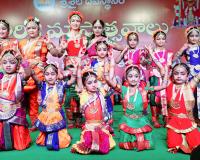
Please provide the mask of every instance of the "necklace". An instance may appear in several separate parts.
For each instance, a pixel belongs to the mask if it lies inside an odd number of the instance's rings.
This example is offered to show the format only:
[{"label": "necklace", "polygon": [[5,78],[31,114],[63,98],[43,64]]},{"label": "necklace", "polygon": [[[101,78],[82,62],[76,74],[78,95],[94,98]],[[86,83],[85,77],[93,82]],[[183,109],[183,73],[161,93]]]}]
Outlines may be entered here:
[{"label": "necklace", "polygon": [[[199,58],[199,54],[198,56],[199,51],[199,47],[197,46],[195,47],[193,47],[195,48],[190,50],[191,52],[192,50],[193,55],[191,55],[195,58]],[[197,50],[194,49],[196,49],[197,47]],[[195,52],[196,51],[198,52]]]},{"label": "necklace", "polygon": [[73,38],[75,48],[80,48],[80,42],[81,36],[79,32],[78,34],[75,34],[74,36],[74,40]]},{"label": "necklace", "polygon": [[[180,108],[180,104],[178,103],[181,101],[181,98],[183,94],[183,90],[184,84],[183,85],[182,84],[180,88],[176,88],[176,85],[173,85],[172,92],[172,98],[170,103],[172,107],[176,109]],[[175,102],[175,98],[176,98],[179,91],[180,91],[179,99],[178,100],[179,102],[176,101]]]},{"label": "necklace", "polygon": [[126,57],[128,64],[132,64],[133,62],[133,58],[136,50],[135,49],[131,49],[127,51],[129,52],[126,54]]},{"label": "necklace", "polygon": [[[89,113],[94,114],[97,113],[98,110],[98,106],[96,106],[96,100],[97,100],[97,97],[96,97],[97,95],[94,96],[94,97],[91,98],[92,99],[87,102],[87,106],[92,108],[89,108]],[[93,105],[91,106],[92,102],[93,101]],[[97,93],[95,93],[96,95]],[[91,95],[92,96],[92,95]],[[94,101],[93,100],[94,100]]]},{"label": "necklace", "polygon": [[132,103],[130,103],[130,96],[131,98],[130,92],[130,88],[128,87],[127,95],[127,99],[128,103],[127,108],[133,110],[135,108],[134,105],[137,99],[138,93],[138,87],[136,90],[134,95],[134,99]]},{"label": "necklace", "polygon": [[[160,51],[156,51],[155,49],[155,53],[158,58],[158,60],[162,63],[164,63],[166,61],[164,57],[165,57],[165,50]],[[159,54],[159,53],[163,53],[161,57]]]}]

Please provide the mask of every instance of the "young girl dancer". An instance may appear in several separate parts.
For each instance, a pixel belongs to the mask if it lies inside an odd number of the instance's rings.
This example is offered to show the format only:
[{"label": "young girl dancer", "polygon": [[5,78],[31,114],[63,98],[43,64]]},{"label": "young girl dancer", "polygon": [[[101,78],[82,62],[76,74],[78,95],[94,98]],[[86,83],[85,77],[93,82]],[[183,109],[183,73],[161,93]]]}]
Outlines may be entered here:
[{"label": "young girl dancer", "polygon": [[[161,84],[162,82],[162,75],[163,69],[159,71],[158,68],[158,64],[162,65],[159,67],[161,68],[165,68],[166,65],[169,69],[172,63],[173,53],[168,50],[165,48],[166,40],[166,36],[167,36],[165,32],[161,30],[157,30],[153,35],[154,43],[155,43],[155,47],[152,54],[150,54],[153,60],[151,65],[153,66],[150,69],[150,77],[149,82],[150,80],[150,86],[156,86]],[[152,115],[152,121],[154,125],[155,128],[160,128],[161,126],[158,121],[158,117],[160,110],[162,111],[162,115],[164,116],[166,122],[168,113],[167,112],[166,95],[166,91],[164,90],[161,91],[152,93],[151,95],[150,93],[150,103]]]},{"label": "young girl dancer", "polygon": [[[82,33],[80,29],[80,26],[83,21],[83,16],[81,12],[77,11],[73,11],[69,13],[68,17],[68,21],[70,28],[68,33],[67,34],[60,37],[60,44],[61,52],[62,52],[66,51],[67,55],[64,60],[64,63],[65,67],[71,65],[73,65],[77,63],[77,58],[80,52],[84,50],[85,51],[86,50],[87,40],[86,36],[83,34]],[[72,112],[72,117],[71,121],[70,119],[67,120],[71,122],[68,127],[70,128],[77,127],[81,127],[81,118],[79,99],[77,93],[75,89],[75,85],[72,85],[71,87],[66,90],[66,92],[68,96],[66,97],[66,101],[65,105],[67,112]]]},{"label": "young girl dancer", "polygon": [[[198,27],[193,26],[186,28],[187,43],[184,44],[182,48],[178,51],[177,56],[178,60],[179,58],[180,60],[181,56],[185,56],[188,64],[190,68],[190,72],[189,77],[190,79],[199,73],[200,73],[200,47],[199,43],[200,39],[200,31]],[[195,95],[196,103],[194,110],[194,114],[196,122],[198,122],[199,127],[200,125],[200,85],[197,86],[197,91],[195,91]]]},{"label": "young girl dancer", "polygon": [[[20,41],[19,46],[23,59],[25,59],[29,61],[31,67],[35,72],[40,80],[43,80],[43,74],[42,70],[46,63],[46,58],[47,52],[51,50],[53,46],[48,37],[43,38],[40,34],[41,30],[41,26],[40,21],[37,17],[28,17],[24,22],[26,29],[28,35],[27,38]],[[32,126],[33,126],[38,115],[38,104],[37,100],[38,94],[38,90],[36,87],[32,78],[30,78],[27,82],[27,84],[24,89],[26,93],[29,93],[29,114],[31,121]],[[36,128],[32,127],[30,131],[34,131],[35,129]]]},{"label": "young girl dancer", "polygon": [[147,94],[148,90],[153,92],[159,90],[163,89],[166,85],[167,73],[165,75],[162,86],[154,86],[149,88],[143,89],[143,88],[139,86],[140,82],[141,74],[139,69],[138,66],[132,64],[126,67],[125,73],[125,77],[128,83],[128,85],[126,86],[122,86],[118,84],[115,80],[114,73],[114,65],[115,63],[113,59],[110,65],[110,74],[106,73],[105,71],[106,79],[109,83],[116,91],[121,92],[121,94],[122,100],[124,105],[126,105],[126,110],[119,123],[120,135],[119,143],[119,147],[123,149],[130,150],[136,149],[139,151],[145,150],[146,149],[150,149],[154,148],[154,143],[152,137],[152,128],[148,119],[145,115],[147,114],[148,101],[147,100]]},{"label": "young girl dancer", "polygon": [[106,41],[98,41],[96,44],[96,48],[97,58],[91,60],[91,66],[94,72],[97,76],[98,84],[98,86],[100,90],[104,96],[106,100],[108,113],[109,113],[109,118],[112,122],[112,117],[113,107],[111,99],[112,90],[111,89],[107,83],[105,78],[104,75],[104,68],[109,69],[109,65],[105,65],[106,61],[109,61],[109,58],[107,57],[111,56],[112,53],[109,52],[109,46]]},{"label": "young girl dancer", "polygon": [[120,45],[114,42],[107,37],[105,31],[105,23],[101,20],[98,19],[94,21],[93,20],[92,27],[93,32],[89,39],[87,47],[87,53],[89,57],[93,57],[97,56],[96,49],[96,43],[99,41],[106,41],[109,45],[111,47],[117,50],[123,50],[123,47]]},{"label": "young girl dancer", "polygon": [[28,123],[26,119],[26,112],[24,106],[20,105],[23,99],[23,84],[22,82],[27,79],[30,75],[30,69],[24,68],[26,75],[20,75],[18,72],[20,60],[15,57],[16,54],[14,50],[6,50],[6,51],[2,53],[1,62],[2,67],[4,74],[1,75],[0,80],[0,87],[1,85],[0,92],[0,150],[10,150],[14,149],[19,150],[23,150],[29,147],[31,140],[28,128]]},{"label": "young girl dancer", "polygon": [[172,69],[172,81],[170,81],[166,89],[169,118],[167,125],[166,124],[167,130],[167,144],[170,152],[175,153],[179,150],[181,150],[186,153],[191,153],[192,150],[200,144],[200,133],[197,128],[197,124],[194,122],[193,115],[193,108],[195,103],[195,99],[193,93],[196,87],[200,80],[200,73],[194,77],[188,83],[189,75],[189,68],[186,64],[182,63],[178,64],[176,64]]},{"label": "young girl dancer", "polygon": [[40,131],[40,133],[36,141],[37,144],[46,146],[48,150],[59,150],[60,148],[64,148],[68,147],[71,141],[71,138],[67,132],[66,125],[66,121],[64,112],[62,108],[64,93],[65,88],[69,87],[75,80],[75,73],[71,74],[71,78],[68,82],[58,80],[58,69],[55,65],[51,64],[48,64],[44,69],[44,77],[45,81],[39,81],[36,76],[33,73],[33,77],[35,81],[36,81],[40,91],[41,95],[40,94],[41,101],[40,106],[42,110],[42,111],[39,115],[37,121],[36,119],[35,125]]},{"label": "young girl dancer", "polygon": [[71,151],[83,154],[88,154],[92,152],[96,152],[104,154],[106,154],[115,146],[115,142],[112,137],[112,136],[107,129],[106,131],[106,126],[105,121],[107,121],[107,112],[106,103],[104,97],[101,92],[99,92],[98,88],[98,84],[97,75],[92,71],[86,70],[82,76],[80,65],[77,73],[78,77],[78,85],[80,92],[79,97],[80,95],[80,101],[81,111],[85,119],[85,125],[82,132],[81,133],[81,139],[77,143],[73,145]]},{"label": "young girl dancer", "polygon": [[137,46],[139,42],[139,35],[135,32],[129,32],[126,37],[127,42],[127,46],[115,60],[117,64],[118,63],[123,59],[125,63],[126,66],[133,64],[138,66],[141,70],[143,83],[148,81],[149,75],[147,70],[148,64],[150,57],[148,57],[148,56],[144,49],[138,49]]}]

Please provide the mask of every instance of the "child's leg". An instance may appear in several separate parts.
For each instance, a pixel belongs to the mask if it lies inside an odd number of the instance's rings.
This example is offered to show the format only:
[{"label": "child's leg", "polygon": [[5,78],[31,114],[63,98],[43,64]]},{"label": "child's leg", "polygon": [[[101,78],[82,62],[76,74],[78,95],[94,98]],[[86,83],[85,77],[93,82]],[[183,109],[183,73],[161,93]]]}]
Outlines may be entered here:
[{"label": "child's leg", "polygon": [[136,142],[121,142],[117,145],[119,145],[119,148],[127,150],[131,150],[137,147],[136,144]]},{"label": "child's leg", "polygon": [[191,150],[198,146],[199,144],[200,146],[200,131],[199,133],[198,129],[193,129],[195,130],[190,131],[192,132],[186,133],[186,139],[188,144],[191,149]]},{"label": "child's leg", "polygon": [[[152,115],[152,121],[155,128],[160,128],[161,126],[158,121],[158,119],[157,119],[159,114],[158,111],[158,105],[157,107],[158,100],[158,96],[157,98],[156,93],[151,93],[150,96],[150,103]],[[158,78],[156,76],[152,76],[151,78],[150,76],[150,81],[149,81],[151,86],[157,86],[158,84]]]},{"label": "child's leg", "polygon": [[177,133],[173,130],[169,128],[167,130],[167,144],[170,152],[170,150],[177,150],[177,147],[180,147],[182,144],[183,140],[182,135]]},{"label": "child's leg", "polygon": [[45,144],[46,133],[42,132],[40,132],[36,140],[36,144],[44,146]]},{"label": "child's leg", "polygon": [[34,126],[34,124],[37,119],[38,115],[38,106],[39,108],[38,101],[38,89],[34,89],[33,92],[32,90],[29,96],[29,101],[30,107],[29,112],[31,123],[32,124],[31,131],[35,131],[36,129]]},{"label": "child's leg", "polygon": [[145,149],[153,149],[155,146],[152,136],[152,132],[147,132],[149,133],[144,133],[145,141],[144,140],[145,145]]}]

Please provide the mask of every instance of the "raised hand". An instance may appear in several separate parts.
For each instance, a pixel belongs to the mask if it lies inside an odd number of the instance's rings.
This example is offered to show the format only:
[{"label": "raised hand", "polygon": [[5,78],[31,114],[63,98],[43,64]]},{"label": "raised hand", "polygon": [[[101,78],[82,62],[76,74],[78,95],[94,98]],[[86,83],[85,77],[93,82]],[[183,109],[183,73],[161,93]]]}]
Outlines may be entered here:
[{"label": "raised hand", "polygon": [[44,38],[44,42],[47,44],[51,43],[51,39],[50,39],[48,34],[46,34],[46,36]]},{"label": "raised hand", "polygon": [[60,48],[65,50],[68,46],[68,41],[67,41],[63,39],[61,39],[60,46]]},{"label": "raised hand", "polygon": [[78,54],[78,57],[81,58],[85,55],[86,49],[85,47],[81,47]]},{"label": "raised hand", "polygon": [[150,55],[152,56],[153,54],[153,48],[152,44],[148,44],[150,45],[145,45],[145,49],[147,49],[148,50]]}]

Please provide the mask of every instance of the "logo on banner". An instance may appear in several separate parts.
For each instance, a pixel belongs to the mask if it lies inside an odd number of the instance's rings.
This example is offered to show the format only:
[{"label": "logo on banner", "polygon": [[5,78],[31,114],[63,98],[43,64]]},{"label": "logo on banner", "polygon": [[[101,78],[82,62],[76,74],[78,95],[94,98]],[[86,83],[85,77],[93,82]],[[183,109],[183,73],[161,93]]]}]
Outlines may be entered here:
[{"label": "logo on banner", "polygon": [[47,11],[53,9],[54,9],[56,3],[55,0],[34,0],[33,3],[35,8],[40,11]]}]

